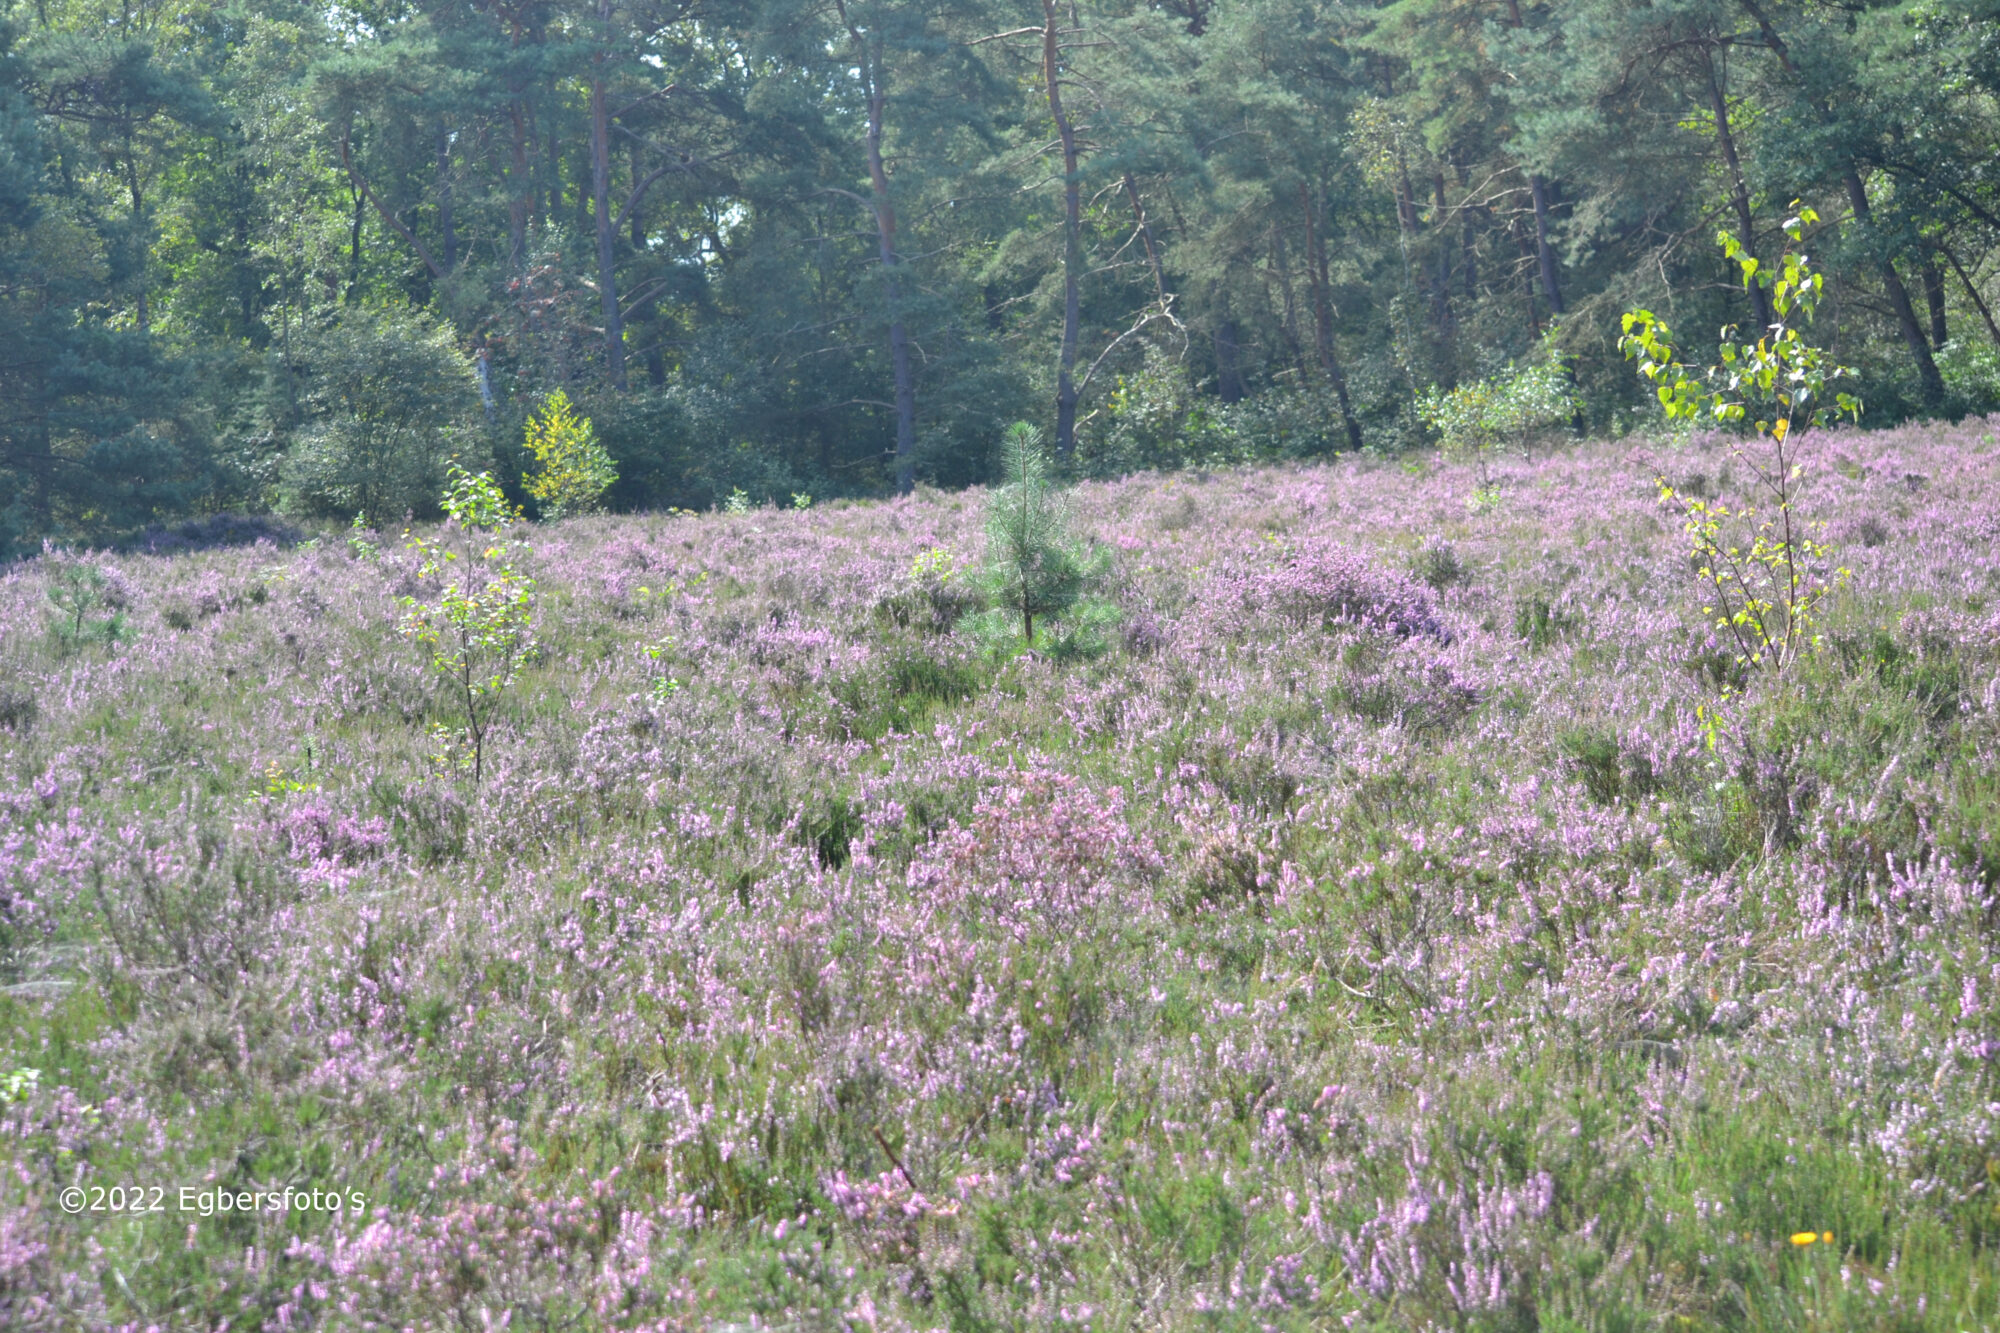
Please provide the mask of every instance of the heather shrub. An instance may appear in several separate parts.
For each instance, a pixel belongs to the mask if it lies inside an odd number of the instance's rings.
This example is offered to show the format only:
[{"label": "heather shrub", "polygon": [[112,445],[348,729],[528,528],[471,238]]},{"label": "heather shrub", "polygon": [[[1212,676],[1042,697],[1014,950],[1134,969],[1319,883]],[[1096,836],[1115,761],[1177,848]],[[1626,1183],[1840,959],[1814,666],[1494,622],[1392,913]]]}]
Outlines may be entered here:
[{"label": "heather shrub", "polygon": [[1250,610],[1267,610],[1300,626],[1331,630],[1342,626],[1382,632],[1401,638],[1421,636],[1447,643],[1453,639],[1430,590],[1409,576],[1389,571],[1345,545],[1322,540],[1280,550],[1275,562],[1261,569],[1233,576],[1230,581],[1239,603]]},{"label": "heather shrub", "polygon": [[909,733],[926,724],[935,711],[974,697],[981,685],[981,675],[973,663],[945,654],[937,655],[912,647],[891,647],[875,655],[861,671],[833,682],[832,693],[840,708],[838,725],[844,733],[872,741],[890,733]]},{"label": "heather shrub", "polygon": [[[43,565],[0,569],[0,687],[34,697],[33,728],[0,733],[0,1323],[21,1327],[776,1328],[1267,1329],[1749,1328],[1953,1333],[1997,1323],[1991,1174],[1999,1068],[2000,676],[1990,426],[1842,435],[1815,502],[1880,520],[1820,627],[1827,646],[1705,719],[1723,681],[1770,677],[1656,591],[1686,568],[1626,442],[1516,463],[1507,515],[1453,526],[1458,472],[1349,456],[1310,466],[1080,484],[1061,498],[1117,558],[1127,651],[1079,663],[982,653],[955,600],[984,581],[935,553],[976,551],[986,515],[975,495],[727,515],[589,517],[515,561],[509,526],[424,533],[451,561],[389,542],[371,564],[337,546],[118,559],[142,606],[119,653],[52,654]],[[423,729],[464,718],[430,651],[385,652],[401,606],[506,561],[534,579],[533,656],[493,695],[483,780],[441,779]],[[367,1211],[68,1213],[58,1200],[71,1181],[358,1191]],[[1417,537],[1436,529],[1479,588],[1430,587]],[[1722,471],[1692,452],[1644,471]]]},{"label": "heather shrub", "polygon": [[1513,629],[1515,637],[1537,652],[1543,651],[1576,629],[1580,619],[1570,610],[1541,593],[1531,593],[1516,599],[1514,604]]},{"label": "heather shrub", "polygon": [[960,567],[952,550],[935,546],[918,554],[911,564],[906,581],[884,595],[875,603],[875,612],[885,623],[900,628],[919,628],[933,634],[947,634],[965,617],[985,608],[986,596],[976,571],[969,572]]}]

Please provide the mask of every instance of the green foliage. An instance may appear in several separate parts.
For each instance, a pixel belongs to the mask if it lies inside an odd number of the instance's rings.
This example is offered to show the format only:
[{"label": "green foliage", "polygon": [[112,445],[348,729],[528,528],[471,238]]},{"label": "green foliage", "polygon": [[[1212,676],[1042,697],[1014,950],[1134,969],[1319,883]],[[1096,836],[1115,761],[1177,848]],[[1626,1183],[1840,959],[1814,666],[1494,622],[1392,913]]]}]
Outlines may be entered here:
[{"label": "green foliage", "polygon": [[352,521],[347,539],[350,554],[357,560],[371,563],[379,559],[379,546],[371,538],[372,529],[367,526],[364,514],[357,512]]},{"label": "green foliage", "polygon": [[[1119,377],[1103,408],[1104,426],[1084,433],[1078,448],[1079,464],[1094,475],[1115,475],[1143,469],[1170,469],[1197,463],[1232,461],[1238,445],[1219,405],[1198,390],[1185,365],[1156,346],[1148,346],[1141,367]],[[1003,456],[1003,473],[1011,478],[1011,457]]]},{"label": "green foliage", "polygon": [[537,471],[523,480],[526,492],[539,502],[543,516],[554,520],[598,509],[603,494],[619,477],[612,459],[595,437],[590,419],[578,416],[565,391],[558,389],[545,400],[541,413],[530,417],[525,427],[526,445],[538,464]]},{"label": "green foliage", "polygon": [[1487,462],[1492,455],[1508,447],[1526,451],[1535,433],[1573,419],[1580,405],[1568,372],[1555,348],[1553,333],[1543,341],[1541,358],[1526,365],[1510,364],[1498,374],[1465,382],[1448,391],[1433,387],[1417,399],[1417,412],[1424,426],[1437,434],[1446,456],[1476,464],[1482,493],[1491,483]]},{"label": "green foliage", "polygon": [[475,401],[470,363],[458,349],[449,328],[421,314],[349,310],[333,325],[300,338],[306,368],[303,406],[310,416],[279,467],[284,506],[308,514],[345,515],[359,512],[376,526],[411,513],[421,516],[436,513],[436,498],[447,483],[447,464],[464,445],[461,417]]},{"label": "green foliage", "polygon": [[90,560],[51,547],[44,555],[49,567],[46,595],[54,613],[50,621],[50,632],[60,652],[71,653],[94,641],[114,646],[127,634],[126,613],[131,606],[132,592],[121,575]]},{"label": "green foliage", "polygon": [[980,633],[989,638],[1017,637],[1023,646],[1086,652],[1116,614],[1088,594],[1103,573],[1102,564],[1081,551],[1071,535],[1068,509],[1049,482],[1040,431],[1025,422],[1010,426],[1003,443],[1006,483],[994,493],[987,508],[987,543],[982,583],[994,608],[981,618]]},{"label": "green foliage", "polygon": [[1755,449],[1737,445],[1733,452],[1769,500],[1761,507],[1688,494],[1660,479],[1661,498],[1680,509],[1695,568],[1707,594],[1701,613],[1736,645],[1738,665],[1781,673],[1821,641],[1815,627],[1822,603],[1846,577],[1819,536],[1825,523],[1806,520],[1795,511],[1804,470],[1800,440],[1838,415],[1859,417],[1861,401],[1834,385],[1855,375],[1802,335],[1822,300],[1824,280],[1797,248],[1806,227],[1819,219],[1805,208],[1783,224],[1789,243],[1776,270],[1767,269],[1726,231],[1717,237],[1726,257],[1738,263],[1746,289],[1754,284],[1767,291],[1776,322],[1753,342],[1737,342],[1733,326],[1724,330],[1717,363],[1698,376],[1679,360],[1667,326],[1646,309],[1626,313],[1620,347],[1652,383],[1669,421],[1753,425]]},{"label": "green foliage", "polygon": [[434,601],[405,596],[399,632],[425,650],[431,671],[443,681],[461,713],[474,784],[483,777],[483,755],[494,697],[513,682],[521,665],[534,654],[535,581],[517,569],[515,561],[531,553],[529,545],[504,535],[517,517],[489,473],[470,474],[454,460],[446,465],[451,482],[441,502],[449,520],[444,537],[413,539],[408,545],[423,556],[420,578],[445,581]]}]

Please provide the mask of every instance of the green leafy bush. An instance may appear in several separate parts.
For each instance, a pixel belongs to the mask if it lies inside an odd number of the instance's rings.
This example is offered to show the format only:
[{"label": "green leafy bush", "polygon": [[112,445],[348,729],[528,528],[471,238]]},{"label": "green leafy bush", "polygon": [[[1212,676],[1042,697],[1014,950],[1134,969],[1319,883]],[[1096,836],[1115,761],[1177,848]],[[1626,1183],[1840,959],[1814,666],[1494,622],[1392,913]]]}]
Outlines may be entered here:
[{"label": "green leafy bush", "polygon": [[543,517],[555,519],[593,511],[599,507],[604,492],[619,478],[614,462],[596,438],[589,418],[578,416],[566,393],[558,389],[545,400],[541,413],[530,417],[525,428],[526,445],[537,461],[537,470],[525,479],[526,492],[539,503]]},{"label": "green leafy bush", "polygon": [[446,537],[414,539],[409,545],[424,556],[419,577],[429,580],[451,575],[433,602],[405,596],[400,632],[426,650],[432,671],[443,681],[462,715],[468,762],[475,784],[483,776],[483,755],[493,698],[513,682],[520,666],[534,651],[535,582],[516,568],[514,561],[532,550],[524,543],[502,537],[516,516],[489,473],[471,474],[454,462],[448,465],[451,482],[441,504],[450,519]]},{"label": "green leafy bush", "polygon": [[1446,456],[1475,464],[1482,500],[1490,504],[1489,459],[1509,446],[1526,452],[1535,434],[1574,418],[1580,406],[1569,374],[1550,340],[1544,339],[1542,359],[1522,366],[1511,363],[1497,375],[1463,383],[1448,391],[1434,387],[1419,397],[1416,410],[1425,427],[1437,434]]},{"label": "green leafy bush", "polygon": [[351,310],[336,324],[300,339],[306,381],[303,402],[312,420],[295,438],[279,469],[281,503],[293,511],[330,516],[363,515],[376,526],[406,515],[434,516],[448,461],[463,449],[461,417],[476,400],[472,364],[458,349],[451,329],[419,314]]},{"label": "green leafy bush", "polygon": [[1767,290],[1776,321],[1752,342],[1737,342],[1735,326],[1724,329],[1717,362],[1698,375],[1679,360],[1670,329],[1649,310],[1634,310],[1624,315],[1620,347],[1652,384],[1669,420],[1754,428],[1754,448],[1737,445],[1731,455],[1746,467],[1768,500],[1762,507],[1689,494],[1660,479],[1661,499],[1678,507],[1706,598],[1701,613],[1735,644],[1739,665],[1781,673],[1820,641],[1815,626],[1822,603],[1847,575],[1834,566],[1830,548],[1816,538],[1826,526],[1795,512],[1804,468],[1800,443],[1809,431],[1839,416],[1858,419],[1861,401],[1835,386],[1855,373],[1806,340],[1800,328],[1811,322],[1823,296],[1823,279],[1798,248],[1805,228],[1819,218],[1808,208],[1783,223],[1789,241],[1776,269],[1767,269],[1728,232],[1718,233],[1718,244],[1740,267],[1745,288],[1755,284]]}]

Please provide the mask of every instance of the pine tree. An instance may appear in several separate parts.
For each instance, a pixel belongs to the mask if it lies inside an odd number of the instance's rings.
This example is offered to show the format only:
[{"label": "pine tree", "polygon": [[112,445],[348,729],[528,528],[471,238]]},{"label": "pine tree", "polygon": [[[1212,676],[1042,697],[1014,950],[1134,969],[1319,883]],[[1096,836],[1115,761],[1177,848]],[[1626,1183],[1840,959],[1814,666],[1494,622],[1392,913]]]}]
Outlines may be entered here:
[{"label": "pine tree", "polygon": [[987,515],[986,581],[989,595],[1010,621],[1017,616],[1022,640],[1031,646],[1036,642],[1036,622],[1059,618],[1076,608],[1087,587],[1091,573],[1070,536],[1068,509],[1050,487],[1040,431],[1026,423],[1017,423],[1008,429],[1003,445],[1005,485],[995,493]]}]

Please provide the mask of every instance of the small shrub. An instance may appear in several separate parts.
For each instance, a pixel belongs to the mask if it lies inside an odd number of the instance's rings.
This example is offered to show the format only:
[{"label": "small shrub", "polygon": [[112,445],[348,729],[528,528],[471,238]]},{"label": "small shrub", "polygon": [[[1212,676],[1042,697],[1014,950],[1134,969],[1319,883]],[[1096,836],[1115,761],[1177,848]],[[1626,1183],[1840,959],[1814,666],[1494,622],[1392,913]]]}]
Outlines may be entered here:
[{"label": "small shrub", "polygon": [[1544,359],[1526,366],[1509,365],[1498,375],[1464,383],[1449,391],[1433,388],[1418,400],[1417,412],[1425,427],[1438,435],[1445,456],[1475,464],[1479,490],[1475,498],[1487,506],[1493,482],[1488,467],[1490,458],[1508,446],[1526,452],[1535,433],[1572,419],[1580,408],[1570,374],[1550,340],[1544,342]]},{"label": "small shrub", "polygon": [[1704,590],[1703,615],[1735,644],[1739,664],[1780,675],[1821,642],[1815,628],[1822,605],[1847,574],[1833,565],[1831,549],[1816,539],[1826,527],[1795,512],[1803,469],[1799,441],[1837,415],[1858,419],[1861,402],[1835,386],[1855,374],[1804,339],[1800,326],[1810,323],[1822,298],[1823,279],[1797,248],[1805,227],[1819,219],[1809,208],[1783,223],[1789,242],[1776,270],[1766,268],[1726,231],[1717,238],[1727,257],[1740,263],[1744,286],[1766,287],[1778,322],[1747,344],[1733,341],[1734,327],[1725,329],[1717,361],[1699,377],[1678,360],[1670,329],[1648,310],[1627,312],[1619,346],[1653,384],[1669,420],[1691,424],[1705,418],[1729,427],[1753,423],[1757,450],[1736,447],[1731,456],[1748,467],[1770,502],[1767,510],[1681,492],[1661,478],[1661,499],[1680,509],[1693,563]]},{"label": "small shrub", "polygon": [[49,628],[59,650],[66,654],[94,641],[114,645],[126,636],[126,615],[136,594],[117,569],[47,546],[43,555],[48,565],[47,598],[53,609]]},{"label": "small shrub", "polygon": [[1103,647],[1099,634],[1117,619],[1114,609],[1088,595],[1103,573],[1102,563],[1085,554],[1071,538],[1069,514],[1048,481],[1039,430],[1019,422],[1006,433],[1006,483],[989,501],[984,586],[994,609],[988,613],[982,636],[997,641],[1014,636],[1025,647],[1050,647],[1071,656]]},{"label": "small shrub", "polygon": [[1337,544],[1317,543],[1286,552],[1277,566],[1238,580],[1239,595],[1254,608],[1268,607],[1293,623],[1331,629],[1344,625],[1383,632],[1402,638],[1422,636],[1449,643],[1453,636],[1441,617],[1433,592],[1409,576],[1384,570],[1362,554]]},{"label": "small shrub", "polygon": [[30,729],[39,715],[38,703],[34,694],[21,687],[0,685],[0,728],[17,733],[24,733]]},{"label": "small shrub", "polygon": [[564,391],[558,389],[545,400],[541,413],[530,417],[525,426],[526,444],[538,463],[537,471],[524,479],[525,490],[539,503],[544,518],[556,519],[591,512],[599,507],[603,493],[619,478],[614,462],[595,436],[590,419],[578,416]]},{"label": "small shrub", "polygon": [[1425,538],[1412,558],[1412,572],[1418,580],[1438,592],[1470,582],[1470,572],[1448,540],[1433,535]]},{"label": "small shrub", "polygon": [[447,538],[413,540],[409,545],[424,557],[418,577],[431,580],[456,569],[457,576],[445,584],[435,603],[405,596],[400,633],[426,648],[433,673],[445,682],[462,715],[473,781],[480,782],[493,697],[512,683],[520,666],[534,651],[535,582],[515,568],[514,559],[530,550],[524,543],[501,539],[515,516],[489,473],[470,474],[453,462],[449,468],[451,484],[442,501],[449,520]]},{"label": "small shrub", "polygon": [[1516,600],[1514,610],[1514,635],[1537,652],[1544,650],[1576,629],[1579,623],[1572,612],[1560,608],[1543,595],[1535,592]]},{"label": "small shrub", "polygon": [[953,705],[976,695],[980,678],[971,664],[908,649],[893,653],[857,675],[835,683],[832,693],[844,712],[846,730],[869,740],[891,733],[910,733],[923,724],[935,707]]}]

